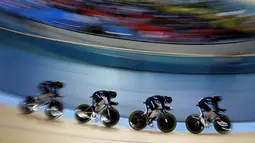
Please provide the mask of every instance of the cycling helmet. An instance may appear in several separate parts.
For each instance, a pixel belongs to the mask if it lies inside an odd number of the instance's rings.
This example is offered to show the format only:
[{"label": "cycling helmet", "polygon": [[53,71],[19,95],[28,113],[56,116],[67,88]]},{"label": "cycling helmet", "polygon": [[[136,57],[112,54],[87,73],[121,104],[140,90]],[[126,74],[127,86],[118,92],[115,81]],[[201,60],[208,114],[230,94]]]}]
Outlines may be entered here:
[{"label": "cycling helmet", "polygon": [[111,98],[116,98],[117,94],[115,91],[110,91],[110,94]]},{"label": "cycling helmet", "polygon": [[222,97],[220,96],[215,95],[217,96],[213,96],[213,99],[218,102],[220,102],[222,99]]},{"label": "cycling helmet", "polygon": [[63,82],[59,81],[57,81],[55,82],[57,87],[59,88],[63,88],[64,85]]},{"label": "cycling helmet", "polygon": [[168,96],[165,96],[165,103],[171,103],[172,101],[172,97]]}]

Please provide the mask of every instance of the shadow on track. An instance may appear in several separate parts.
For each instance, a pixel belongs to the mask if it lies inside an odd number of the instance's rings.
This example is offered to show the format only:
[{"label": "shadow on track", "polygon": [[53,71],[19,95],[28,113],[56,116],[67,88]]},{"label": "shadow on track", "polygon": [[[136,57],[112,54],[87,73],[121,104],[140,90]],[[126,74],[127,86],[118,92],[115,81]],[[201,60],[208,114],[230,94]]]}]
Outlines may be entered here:
[{"label": "shadow on track", "polygon": [[19,116],[22,116],[23,118],[30,119],[37,121],[37,123],[49,126],[54,125],[62,125],[60,124],[64,123],[64,121],[60,119],[54,120],[52,120],[46,117],[35,115],[37,114],[33,113],[35,114],[25,115],[23,113],[19,113]]},{"label": "shadow on track", "polygon": [[116,127],[114,127],[108,128],[104,126],[97,123],[92,123],[84,124],[80,124],[76,122],[74,123],[72,123],[79,126],[83,126],[89,129],[94,129],[103,131],[112,132],[119,132],[117,131],[121,130]]}]

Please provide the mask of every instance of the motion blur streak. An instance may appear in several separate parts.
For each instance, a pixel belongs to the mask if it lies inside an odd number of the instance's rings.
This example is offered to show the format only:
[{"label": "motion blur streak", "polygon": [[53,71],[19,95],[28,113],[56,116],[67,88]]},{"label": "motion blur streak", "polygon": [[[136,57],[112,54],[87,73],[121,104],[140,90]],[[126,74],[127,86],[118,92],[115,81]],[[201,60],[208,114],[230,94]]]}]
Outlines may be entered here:
[{"label": "motion blur streak", "polygon": [[[114,1],[86,1],[64,0],[41,0],[36,2],[24,1],[3,1],[1,7],[7,11],[31,19],[62,28],[75,31],[83,32],[105,36],[133,40],[138,40],[154,42],[175,43],[203,44],[232,41],[242,39],[253,38],[255,30],[254,23],[254,6],[242,3],[243,2],[235,2],[227,0],[210,0],[188,1],[156,1],[158,0],[149,1],[145,0],[141,1],[128,1],[124,0]],[[12,7],[11,5],[16,5]]]},{"label": "motion blur streak", "polygon": [[[1,37],[1,41],[7,41],[11,44],[6,44],[1,45],[0,61],[1,65],[0,77],[3,82],[0,83],[0,89],[18,94],[21,96],[34,95],[36,92],[36,87],[38,83],[44,80],[61,80],[66,83],[66,87],[63,91],[67,97],[64,102],[67,107],[73,108],[82,103],[87,103],[91,102],[89,96],[95,91],[101,89],[109,89],[116,90],[119,95],[117,99],[121,104],[119,109],[122,116],[126,117],[134,110],[143,109],[142,103],[146,97],[156,94],[170,95],[174,98],[173,105],[176,109],[173,113],[179,121],[184,121],[187,116],[192,112],[197,113],[198,111],[195,105],[201,97],[217,94],[224,97],[222,104],[228,111],[230,118],[234,121],[255,121],[255,115],[253,114],[255,96],[253,96],[254,87],[253,84],[255,76],[252,74],[248,75],[217,75],[213,76],[199,75],[178,75],[136,71],[97,66],[85,63],[81,64],[71,63],[32,54],[21,50],[48,48],[47,54],[53,55],[64,51],[64,44],[55,42],[54,45],[48,41],[41,42],[40,39],[34,39],[29,43],[25,40],[17,38],[13,35],[9,37],[5,35]],[[250,39],[254,37],[254,18],[252,14],[247,5],[243,6],[227,1],[211,1],[205,0],[198,3],[179,3],[184,1],[161,2],[155,1],[138,1],[128,2],[124,0],[103,2],[87,1],[58,0],[23,1],[13,0],[15,1],[1,1],[1,10],[14,15],[46,24],[69,30],[110,37],[115,38],[155,42],[186,44],[210,44],[219,42],[232,42],[241,39]],[[175,69],[177,67],[173,65],[169,68]],[[76,56],[76,53],[69,52],[74,56]],[[37,41],[38,47],[34,45]]]},{"label": "motion blur streak", "polygon": [[67,84],[66,88],[62,91],[66,94],[65,105],[68,107],[73,108],[82,103],[91,103],[89,96],[95,91],[99,89],[112,89],[117,91],[119,95],[116,100],[121,103],[119,107],[121,115],[126,117],[134,110],[139,109],[143,109],[142,103],[146,97],[156,94],[161,94],[170,95],[174,97],[173,106],[177,109],[173,111],[179,121],[184,121],[186,116],[192,112],[198,112],[196,105],[197,101],[203,96],[217,94],[221,95],[226,99],[221,103],[229,110],[228,113],[231,119],[235,121],[240,121],[255,120],[255,115],[249,113],[253,112],[255,106],[253,103],[254,98],[253,93],[253,82],[255,77],[253,74],[249,75],[225,75],[221,76],[189,75],[165,74],[145,72],[134,71],[119,69],[102,67],[94,65],[84,64],[83,65],[56,60],[34,55],[21,51],[1,46],[0,65],[3,67],[0,72],[0,77],[4,82],[0,83],[0,90],[11,92],[22,96],[31,95],[36,93],[36,87],[38,83],[44,80],[61,80]]}]

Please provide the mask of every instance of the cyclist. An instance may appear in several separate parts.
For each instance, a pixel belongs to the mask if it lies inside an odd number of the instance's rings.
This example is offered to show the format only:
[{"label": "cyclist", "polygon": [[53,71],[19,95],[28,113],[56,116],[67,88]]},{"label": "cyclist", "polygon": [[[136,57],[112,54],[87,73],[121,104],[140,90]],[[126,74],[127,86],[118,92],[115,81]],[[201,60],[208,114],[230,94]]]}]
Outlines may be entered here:
[{"label": "cyclist", "polygon": [[37,96],[37,102],[40,104],[36,104],[33,106],[33,110],[38,110],[38,107],[44,102],[48,99],[54,97],[64,97],[64,95],[63,94],[59,94],[58,91],[60,89],[64,87],[64,86],[63,82],[59,81],[43,81],[45,82],[41,82],[38,87],[41,94],[38,98]]},{"label": "cyclist", "polygon": [[[172,97],[168,96],[155,95],[153,96],[152,96],[146,99],[146,103],[145,101],[147,107],[151,110],[149,119],[148,124],[148,125],[152,127],[153,125],[153,120],[155,119],[155,115],[157,111],[161,109],[165,109],[168,110],[173,109],[173,107],[169,107],[164,104],[168,104],[172,103]],[[161,104],[161,108],[160,106]]]},{"label": "cyclist", "polygon": [[91,119],[95,119],[97,117],[97,113],[101,106],[102,105],[104,104],[109,105],[107,104],[114,105],[118,105],[118,102],[113,102],[110,100],[117,97],[117,93],[114,91],[99,90],[99,91],[94,92],[92,96],[91,95],[92,101],[92,107],[93,113],[92,111]]},{"label": "cyclist", "polygon": [[215,109],[213,110],[224,111],[226,110],[224,109],[219,108],[218,104],[222,99],[222,97],[220,96],[213,96],[211,97],[205,97],[200,99],[198,103],[198,106],[206,112],[208,113],[205,115],[205,119],[203,121],[203,119],[201,120],[202,122],[205,126],[209,126],[209,123],[212,121],[210,117],[211,117],[212,112],[212,108],[211,110],[210,105]]}]

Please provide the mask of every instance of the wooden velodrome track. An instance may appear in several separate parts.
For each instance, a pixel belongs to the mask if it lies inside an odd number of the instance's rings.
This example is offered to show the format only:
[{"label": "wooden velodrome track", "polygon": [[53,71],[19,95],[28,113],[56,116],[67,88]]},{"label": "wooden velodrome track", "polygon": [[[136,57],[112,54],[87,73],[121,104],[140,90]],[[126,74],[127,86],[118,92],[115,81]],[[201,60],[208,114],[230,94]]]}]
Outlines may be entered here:
[{"label": "wooden velodrome track", "polygon": [[235,143],[255,143],[255,133],[234,133],[227,135],[223,135],[208,133],[203,133],[199,135],[195,135],[188,133],[184,133],[176,132],[165,134],[158,131],[142,131],[138,132],[128,128],[110,128],[110,129],[95,125],[82,125],[78,124],[73,120],[60,118],[60,119],[53,121],[47,120],[45,116],[40,113],[35,113],[28,116],[21,115],[18,110],[7,105],[0,105],[0,143],[66,143],[123,143],[160,143],[164,142],[193,143],[197,142],[216,143],[224,143],[228,142]]}]

